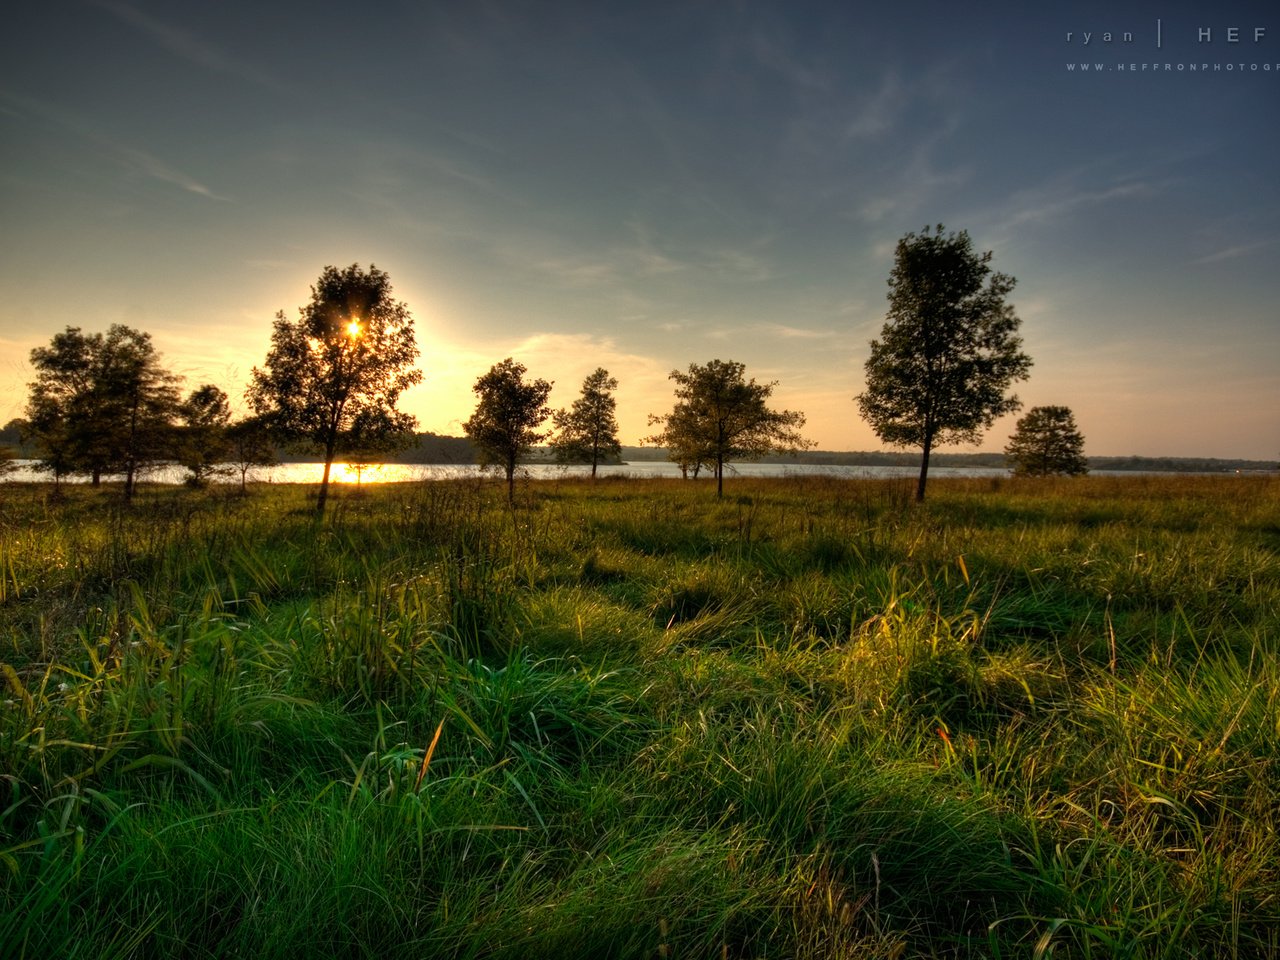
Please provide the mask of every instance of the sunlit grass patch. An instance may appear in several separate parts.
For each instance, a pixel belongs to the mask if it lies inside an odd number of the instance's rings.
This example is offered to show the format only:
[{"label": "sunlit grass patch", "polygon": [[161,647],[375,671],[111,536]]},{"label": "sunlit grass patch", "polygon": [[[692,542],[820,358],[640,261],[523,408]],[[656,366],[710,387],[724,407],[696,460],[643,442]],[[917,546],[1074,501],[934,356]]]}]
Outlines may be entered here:
[{"label": "sunlit grass patch", "polygon": [[528,599],[522,606],[517,625],[521,642],[534,652],[550,654],[572,654],[587,658],[606,658],[611,661],[625,662],[629,651],[637,651],[654,640],[658,630],[653,620],[629,605],[618,603],[600,592],[578,587],[553,588]]}]

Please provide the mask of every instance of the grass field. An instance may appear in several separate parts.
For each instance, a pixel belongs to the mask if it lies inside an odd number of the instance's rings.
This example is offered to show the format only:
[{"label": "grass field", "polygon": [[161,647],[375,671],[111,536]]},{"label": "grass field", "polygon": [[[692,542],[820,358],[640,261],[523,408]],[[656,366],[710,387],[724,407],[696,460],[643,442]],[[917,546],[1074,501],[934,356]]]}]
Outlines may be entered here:
[{"label": "grass field", "polygon": [[1056,957],[1280,957],[1280,478],[1135,478],[933,481],[928,504],[912,505],[910,481],[730,480],[722,502],[705,481],[554,481],[525,484],[511,510],[500,487],[468,480],[341,491],[328,518],[315,524],[306,488],[258,487],[249,494],[146,487],[130,509],[110,490],[0,485],[0,955],[7,957]]}]

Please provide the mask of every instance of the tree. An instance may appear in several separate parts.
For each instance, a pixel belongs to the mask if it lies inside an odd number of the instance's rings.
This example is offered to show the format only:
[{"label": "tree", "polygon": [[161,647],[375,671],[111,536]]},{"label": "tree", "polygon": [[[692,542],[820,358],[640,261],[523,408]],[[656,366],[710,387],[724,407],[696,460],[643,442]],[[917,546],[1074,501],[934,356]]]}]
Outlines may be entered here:
[{"label": "tree", "polygon": [[49,347],[33,349],[30,359],[37,372],[27,406],[28,430],[42,452],[42,466],[55,474],[55,485],[68,472],[90,473],[95,486],[104,473],[117,472],[125,474],[124,498],[131,501],[138,473],[148,465],[166,460],[171,452],[173,422],[178,408],[178,378],[164,368],[148,334],[116,323],[105,334],[86,335],[74,326],[55,336]]},{"label": "tree", "polygon": [[332,464],[338,451],[363,448],[371,443],[412,442],[417,419],[396,409],[401,393],[422,380],[422,373],[412,366],[418,355],[412,318],[406,305],[393,299],[389,276],[371,264],[367,273],[356,264],[342,270],[327,265],[312,289],[311,303],[299,309],[299,320],[290,323],[281,310],[274,323],[271,346],[262,369],[254,367],[247,397],[256,414],[267,418],[280,440],[323,455],[324,467],[316,508],[318,516],[324,513]]},{"label": "tree", "polygon": [[862,415],[882,440],[896,446],[919,446],[923,452],[915,499],[923,502],[931,452],[938,444],[976,443],[997,417],[1020,409],[1018,397],[1004,394],[1013,381],[1026,379],[1032,360],[1021,351],[1020,320],[1005,299],[1016,284],[1012,277],[990,270],[991,253],[975,254],[967,232],[944,234],[940,224],[935,232],[909,233],[899,241],[890,278],[888,319],[866,362],[866,389],[856,398]]},{"label": "tree", "polygon": [[612,392],[618,387],[618,381],[602,368],[598,368],[583,381],[581,395],[568,410],[560,409],[553,414],[553,420],[557,433],[551,442],[560,463],[590,462],[591,476],[595,480],[598,464],[606,458],[618,458],[622,449],[617,436],[618,424],[615,416],[616,400]]},{"label": "tree", "polygon": [[1007,461],[1013,466],[1014,474],[1020,476],[1083,475],[1088,472],[1087,461],[1083,453],[1084,440],[1077,427],[1072,411],[1066,406],[1038,406],[1030,409],[1027,414],[1018,420],[1015,431],[1004,451]]},{"label": "tree", "polygon": [[473,388],[479,399],[475,412],[463,426],[465,434],[475,443],[481,465],[497,465],[503,468],[507,482],[509,503],[514,500],[514,473],[519,458],[548,435],[536,429],[552,414],[546,402],[553,384],[543,379],[526,382],[523,377],[527,371],[525,365],[508,358],[494,366],[476,381]]},{"label": "tree", "polygon": [[0,430],[0,443],[18,447],[23,445],[28,426],[26,420],[19,418],[11,418]]},{"label": "tree", "polygon": [[172,451],[174,419],[179,406],[178,377],[163,368],[149,334],[116,324],[110,328],[104,342],[94,398],[100,415],[105,414],[105,431],[97,439],[105,441],[108,464],[125,476],[124,496],[127,502],[132,499],[138,474],[145,467],[168,460]]},{"label": "tree", "polygon": [[713,466],[717,484],[717,496],[722,496],[724,465],[733,460],[754,459],[774,451],[791,451],[813,445],[798,432],[806,420],[802,413],[791,411],[773,411],[766,405],[777,382],[762,384],[744,378],[745,366],[741,363],[716,359],[704,365],[691,364],[686,374],[674,370],[669,377],[676,382],[676,402],[671,415],[650,418],[650,422],[663,425],[664,430],[646,441],[665,445],[686,463]]},{"label": "tree", "polygon": [[270,467],[279,463],[270,423],[263,417],[251,416],[232,423],[226,429],[229,462],[240,472],[243,493],[247,493],[247,471],[256,466]]},{"label": "tree", "polygon": [[32,349],[30,356],[37,378],[28,385],[30,392],[26,410],[24,439],[35,443],[40,468],[52,472],[56,489],[63,477],[82,469],[92,473],[92,481],[95,486],[100,482],[101,464],[90,470],[86,455],[89,440],[95,432],[96,409],[92,401],[95,385],[94,365],[102,347],[102,334],[84,335],[78,327],[69,327],[54,336],[49,346]]},{"label": "tree", "polygon": [[227,394],[215,385],[205,384],[193,391],[179,409],[182,426],[176,446],[178,462],[190,472],[188,483],[194,486],[203,486],[212,476],[229,474],[231,469],[225,462],[232,449],[226,434],[231,413]]},{"label": "tree", "polygon": [[663,415],[649,414],[648,420],[649,426],[660,426],[661,430],[657,434],[643,438],[643,442],[665,447],[667,451],[667,459],[679,467],[683,479],[697,479],[702,469],[712,463],[712,454],[701,435],[698,421],[691,408],[678,404],[671,414]]}]

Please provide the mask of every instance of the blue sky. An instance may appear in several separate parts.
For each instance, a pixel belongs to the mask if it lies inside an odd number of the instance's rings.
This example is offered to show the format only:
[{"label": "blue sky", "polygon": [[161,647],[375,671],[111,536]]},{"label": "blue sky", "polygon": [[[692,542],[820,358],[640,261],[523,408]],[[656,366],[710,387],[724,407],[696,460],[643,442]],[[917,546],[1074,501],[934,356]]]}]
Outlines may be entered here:
[{"label": "blue sky", "polygon": [[[99,331],[118,321],[146,330],[190,387],[213,380],[238,399],[250,369],[264,358],[275,311],[294,313],[325,264],[376,263],[415,316],[425,382],[405,399],[424,429],[456,434],[475,405],[470,384],[493,363],[511,355],[556,384],[552,404],[569,406],[587,373],[602,364],[616,376],[624,443],[645,435],[647,415],[670,408],[669,371],[717,357],[742,361],[756,379],[777,381],[776,404],[807,414],[809,435],[825,449],[880,449],[855,407],[870,339],[880,331],[895,241],[931,223],[964,230],[1019,282],[1012,296],[1035,367],[1016,391],[1026,405],[1070,405],[1092,453],[1274,458],[1280,449],[1280,177],[1280,12],[1270,3],[1031,6],[912,3],[872,11],[854,3],[387,2],[372,4],[49,0],[9,12],[0,55],[0,421],[22,414],[30,351],[69,324]],[[1000,450],[1014,424],[1010,417],[990,431],[979,449]]]}]

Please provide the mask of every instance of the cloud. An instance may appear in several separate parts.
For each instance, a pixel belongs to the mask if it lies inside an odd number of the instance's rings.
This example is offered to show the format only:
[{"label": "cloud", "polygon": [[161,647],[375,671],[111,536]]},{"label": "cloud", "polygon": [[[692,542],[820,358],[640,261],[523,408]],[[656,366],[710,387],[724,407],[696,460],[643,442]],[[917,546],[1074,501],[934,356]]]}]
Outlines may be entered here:
[{"label": "cloud", "polygon": [[73,135],[92,144],[100,153],[133,173],[175,186],[185,191],[214,200],[227,202],[230,198],[219,194],[197,179],[170,165],[153,154],[141,148],[121,143],[98,132],[83,120],[50,104],[6,92],[0,95],[20,110],[19,115],[37,118],[59,130]]},{"label": "cloud", "polygon": [[856,216],[865,222],[878,223],[892,216],[900,220],[933,201],[937,192],[945,188],[950,192],[972,179],[973,171],[969,166],[943,167],[936,158],[944,153],[943,147],[959,125],[958,116],[947,117],[941,126],[919,140],[907,153],[887,185],[881,187],[878,195],[867,201],[857,210]]},{"label": "cloud", "polygon": [[777,37],[773,32],[761,26],[753,30],[748,41],[748,52],[757,64],[797,88],[812,88],[825,91],[831,83],[821,70],[816,69],[802,57],[794,55]]},{"label": "cloud", "polygon": [[140,149],[101,139],[98,142],[111,153],[122,164],[148,177],[176,186],[185,191],[217,201],[229,202],[229,198],[216,193],[202,183],[165,163],[153,155]]},{"label": "cloud", "polygon": [[1145,197],[1150,196],[1156,192],[1156,186],[1140,181],[1122,184],[1102,190],[1082,190],[1061,195],[1029,193],[1021,198],[1021,206],[1002,221],[999,228],[1009,230],[1027,223],[1043,224],[1069,217],[1079,210],[1114,200]]},{"label": "cloud", "polygon": [[832,330],[816,330],[789,326],[781,324],[761,324],[757,329],[766,334],[784,339],[821,340],[830,339],[837,336],[837,332]]},{"label": "cloud", "polygon": [[261,86],[278,91],[285,91],[286,85],[261,69],[236,58],[189,32],[156,19],[129,4],[113,0],[90,0],[96,5],[138,30],[172,54],[193,64]]},{"label": "cloud", "polygon": [[896,71],[889,71],[884,77],[879,88],[872,94],[864,99],[844,128],[845,140],[873,139],[887,131],[902,114],[909,99],[909,93],[902,83]]},{"label": "cloud", "polygon": [[1256,250],[1273,245],[1277,241],[1270,239],[1250,243],[1235,245],[1228,247],[1211,254],[1192,261],[1190,265],[1205,265],[1224,261],[1244,256]]}]

